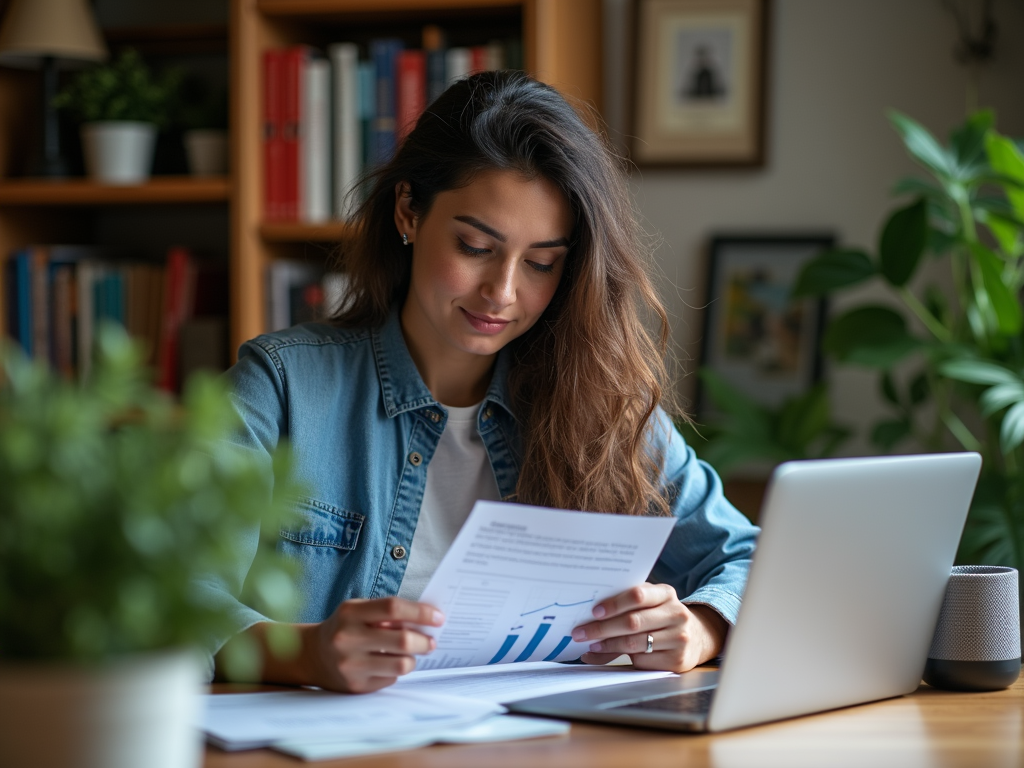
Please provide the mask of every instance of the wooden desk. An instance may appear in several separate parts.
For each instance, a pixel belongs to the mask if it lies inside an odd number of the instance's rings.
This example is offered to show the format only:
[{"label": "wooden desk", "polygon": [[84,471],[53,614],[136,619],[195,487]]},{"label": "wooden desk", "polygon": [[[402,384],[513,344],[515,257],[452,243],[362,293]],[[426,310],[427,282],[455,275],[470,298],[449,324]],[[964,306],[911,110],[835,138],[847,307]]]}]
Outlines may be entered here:
[{"label": "wooden desk", "polygon": [[[999,692],[969,694],[938,691],[923,684],[913,695],[782,722],[714,735],[677,735],[664,732],[575,723],[569,736],[471,746],[437,746],[370,757],[309,763],[314,766],[356,768],[575,768],[703,767],[727,768],[830,768],[834,766],[973,768],[1017,768],[1024,765],[1024,675],[1011,689]],[[301,762],[268,750],[231,754],[208,749],[204,768],[295,768]]]}]

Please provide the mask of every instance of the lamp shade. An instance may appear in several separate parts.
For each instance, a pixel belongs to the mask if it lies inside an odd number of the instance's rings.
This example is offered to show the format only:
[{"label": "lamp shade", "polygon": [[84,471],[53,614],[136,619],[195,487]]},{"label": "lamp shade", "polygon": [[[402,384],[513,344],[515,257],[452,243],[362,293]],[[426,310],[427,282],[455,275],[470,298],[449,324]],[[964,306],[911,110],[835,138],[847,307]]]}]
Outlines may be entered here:
[{"label": "lamp shade", "polygon": [[86,0],[12,0],[0,29],[0,64],[18,67],[36,67],[43,58],[50,57],[61,60],[83,62],[107,58],[107,49]]}]

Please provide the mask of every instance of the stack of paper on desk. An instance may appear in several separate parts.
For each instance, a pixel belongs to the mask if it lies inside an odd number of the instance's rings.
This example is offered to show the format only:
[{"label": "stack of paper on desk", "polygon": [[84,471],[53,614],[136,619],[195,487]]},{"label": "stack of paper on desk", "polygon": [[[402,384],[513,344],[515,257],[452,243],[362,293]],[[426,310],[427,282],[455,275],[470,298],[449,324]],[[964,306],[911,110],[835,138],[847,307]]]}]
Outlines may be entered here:
[{"label": "stack of paper on desk", "polygon": [[437,733],[473,724],[506,710],[501,706],[470,699],[418,692],[401,692],[391,689],[364,695],[346,695],[310,689],[291,691],[218,695],[206,696],[203,726],[209,741],[222,749],[237,750],[269,746],[281,741],[315,741],[338,740],[346,737],[364,739],[391,739],[398,733],[409,738],[425,738]]}]

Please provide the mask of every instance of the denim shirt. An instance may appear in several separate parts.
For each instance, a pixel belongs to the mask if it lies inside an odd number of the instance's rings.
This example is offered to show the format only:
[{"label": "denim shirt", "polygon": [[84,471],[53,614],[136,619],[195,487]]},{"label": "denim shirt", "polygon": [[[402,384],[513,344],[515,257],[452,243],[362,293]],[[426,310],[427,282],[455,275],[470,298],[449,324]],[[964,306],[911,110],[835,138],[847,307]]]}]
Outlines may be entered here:
[{"label": "denim shirt", "polygon": [[[426,387],[407,349],[396,309],[382,327],[352,330],[311,323],[256,338],[241,346],[239,361],[227,374],[246,429],[236,438],[270,464],[270,453],[283,437],[291,441],[295,472],[310,494],[300,502],[298,520],[280,530],[279,548],[298,561],[298,587],[304,601],[298,621],[324,621],[345,599],[396,596],[402,581],[426,483],[427,469],[446,424],[447,413]],[[657,410],[653,447],[661,456],[661,481],[677,522],[649,580],[671,584],[684,602],[709,605],[731,623],[736,619],[758,530],[724,498],[720,479],[708,465],[697,459],[663,411]],[[508,356],[500,353],[477,423],[502,499],[513,499],[521,463],[521,441],[507,391]],[[236,632],[267,619],[236,599],[257,546],[258,531],[253,531],[244,558],[225,578],[206,581],[200,588],[229,615]],[[227,637],[214,642],[216,651]]]}]

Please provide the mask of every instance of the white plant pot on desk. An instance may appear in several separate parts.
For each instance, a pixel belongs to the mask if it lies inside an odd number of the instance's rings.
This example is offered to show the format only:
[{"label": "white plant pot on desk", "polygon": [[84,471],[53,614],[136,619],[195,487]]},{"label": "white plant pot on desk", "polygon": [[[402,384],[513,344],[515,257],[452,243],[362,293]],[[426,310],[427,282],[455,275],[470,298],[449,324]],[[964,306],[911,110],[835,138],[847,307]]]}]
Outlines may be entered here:
[{"label": "white plant pot on desk", "polygon": [[0,765],[10,768],[199,768],[202,760],[202,738],[196,726],[199,716],[202,668],[196,656],[188,652],[170,651],[134,656],[93,667],[68,663],[27,662],[15,665],[7,661],[0,665]]},{"label": "white plant pot on desk", "polygon": [[157,130],[152,123],[125,121],[89,122],[81,126],[81,132],[86,168],[90,177],[99,183],[129,185],[145,182],[150,177]]}]

